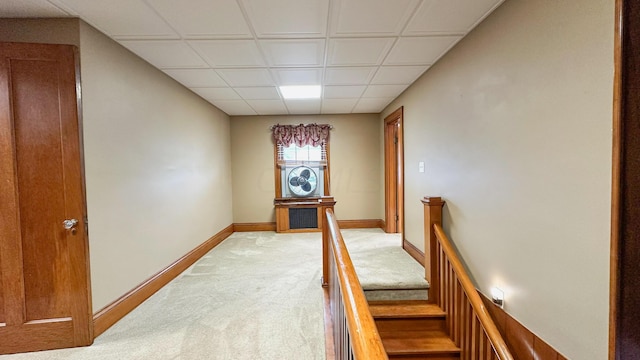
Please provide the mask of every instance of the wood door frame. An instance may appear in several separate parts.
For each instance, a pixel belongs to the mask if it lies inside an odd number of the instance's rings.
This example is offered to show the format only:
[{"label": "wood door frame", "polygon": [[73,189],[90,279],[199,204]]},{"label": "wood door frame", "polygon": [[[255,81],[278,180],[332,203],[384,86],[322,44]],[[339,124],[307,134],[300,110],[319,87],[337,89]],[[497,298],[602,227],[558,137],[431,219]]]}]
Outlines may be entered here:
[{"label": "wood door frame", "polygon": [[[385,232],[390,233],[404,233],[404,151],[403,128],[403,107],[400,107],[386,117],[384,121],[384,162],[385,180]],[[397,154],[395,153],[396,145],[394,140],[395,136],[394,128],[397,128]],[[397,215],[397,221],[394,220]]]},{"label": "wood door frame", "polygon": [[609,356],[610,360],[623,359],[634,351],[640,344],[640,311],[636,310],[640,299],[640,294],[636,291],[636,285],[640,280],[640,275],[637,271],[637,265],[640,261],[640,211],[634,203],[640,195],[640,164],[635,160],[640,149],[640,127],[640,98],[637,84],[640,80],[640,71],[638,67],[640,63],[640,4],[634,1],[616,0],[615,24],[614,67],[613,132],[611,242]]}]

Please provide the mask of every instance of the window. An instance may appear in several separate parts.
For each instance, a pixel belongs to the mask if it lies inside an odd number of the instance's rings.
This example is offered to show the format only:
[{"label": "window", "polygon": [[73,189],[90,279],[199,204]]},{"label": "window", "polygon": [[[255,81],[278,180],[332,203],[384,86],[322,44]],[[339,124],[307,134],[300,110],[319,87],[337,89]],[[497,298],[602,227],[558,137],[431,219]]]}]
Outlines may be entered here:
[{"label": "window", "polygon": [[315,164],[326,165],[327,156],[326,151],[326,143],[324,142],[317,146],[309,145],[299,146],[292,144],[286,146],[282,144],[277,144],[277,164],[281,166],[287,164]]},{"label": "window", "polygon": [[320,177],[319,182],[320,190],[315,192],[316,196],[329,196],[329,131],[332,127],[328,125],[306,124],[308,125],[299,124],[301,125],[276,125],[272,127],[275,149],[274,153],[275,173],[276,198],[288,197],[287,191],[286,177],[293,168],[299,166],[307,166],[315,170]]}]

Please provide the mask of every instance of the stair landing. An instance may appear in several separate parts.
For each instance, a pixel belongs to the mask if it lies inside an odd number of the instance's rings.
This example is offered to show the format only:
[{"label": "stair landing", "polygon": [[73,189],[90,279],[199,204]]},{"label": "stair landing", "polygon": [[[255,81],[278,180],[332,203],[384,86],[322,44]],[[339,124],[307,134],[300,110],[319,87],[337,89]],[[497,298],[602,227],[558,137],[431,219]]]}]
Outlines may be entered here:
[{"label": "stair landing", "polygon": [[427,300],[429,284],[424,278],[424,268],[402,248],[402,234],[388,234],[380,229],[346,229],[341,231],[357,274],[366,296],[369,301],[386,300]]}]

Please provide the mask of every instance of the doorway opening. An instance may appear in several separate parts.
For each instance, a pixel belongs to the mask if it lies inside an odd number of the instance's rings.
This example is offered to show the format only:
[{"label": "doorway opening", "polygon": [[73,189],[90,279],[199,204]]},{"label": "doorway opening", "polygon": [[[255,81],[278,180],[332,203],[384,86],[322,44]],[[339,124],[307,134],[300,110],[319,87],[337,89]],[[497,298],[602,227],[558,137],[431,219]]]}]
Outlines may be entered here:
[{"label": "doorway opening", "polygon": [[385,232],[390,233],[404,233],[404,175],[403,132],[403,107],[400,107],[385,118],[384,127],[385,168]]}]

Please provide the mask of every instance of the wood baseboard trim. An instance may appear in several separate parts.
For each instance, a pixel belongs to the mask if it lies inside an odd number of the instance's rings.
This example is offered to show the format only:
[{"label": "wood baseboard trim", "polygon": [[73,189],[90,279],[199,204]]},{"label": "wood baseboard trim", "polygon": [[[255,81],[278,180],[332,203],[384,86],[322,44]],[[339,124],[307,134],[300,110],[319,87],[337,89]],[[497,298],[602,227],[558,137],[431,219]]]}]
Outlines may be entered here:
[{"label": "wood baseboard trim", "polygon": [[424,252],[419,249],[413,244],[404,238],[402,246],[405,251],[419,263],[423,266],[425,266],[425,256]]},{"label": "wood baseboard trim", "polygon": [[508,313],[503,309],[496,305],[485,295],[481,291],[477,291],[502,336],[505,340],[510,351],[516,359],[549,359],[566,360],[568,359],[516,320]]},{"label": "wood baseboard trim", "polygon": [[93,316],[94,328],[94,338],[96,338],[155,293],[180,274],[199,259],[233,233],[234,228],[233,223],[179,259],[145,281],[116,300],[99,311]]},{"label": "wood baseboard trim", "polygon": [[338,220],[338,224],[341,229],[347,229],[368,228],[381,228],[381,224],[382,220],[378,219],[364,219],[360,220]]},{"label": "wood baseboard trim", "polygon": [[276,231],[276,222],[262,222],[258,223],[233,223],[233,232],[242,232],[265,231]]}]

